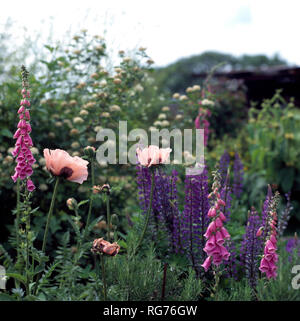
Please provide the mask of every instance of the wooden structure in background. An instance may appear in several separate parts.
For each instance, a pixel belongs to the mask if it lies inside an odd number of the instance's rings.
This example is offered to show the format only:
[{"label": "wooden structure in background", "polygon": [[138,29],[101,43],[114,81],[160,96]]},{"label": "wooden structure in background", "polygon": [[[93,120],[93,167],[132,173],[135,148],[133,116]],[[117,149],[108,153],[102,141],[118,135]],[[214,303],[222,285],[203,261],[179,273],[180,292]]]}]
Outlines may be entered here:
[{"label": "wooden structure in background", "polygon": [[[294,97],[296,106],[300,106],[300,67],[289,67],[285,66],[283,67],[269,67],[265,69],[247,71],[249,70],[242,71],[222,72],[215,72],[214,77],[223,81],[230,80],[239,80],[245,85],[247,89],[246,93],[248,102],[255,101],[260,102],[265,98],[271,98],[277,89],[282,89],[282,94],[284,98],[289,99],[290,97]],[[197,78],[205,79],[207,75],[203,73],[201,74],[194,73],[192,77]]]}]

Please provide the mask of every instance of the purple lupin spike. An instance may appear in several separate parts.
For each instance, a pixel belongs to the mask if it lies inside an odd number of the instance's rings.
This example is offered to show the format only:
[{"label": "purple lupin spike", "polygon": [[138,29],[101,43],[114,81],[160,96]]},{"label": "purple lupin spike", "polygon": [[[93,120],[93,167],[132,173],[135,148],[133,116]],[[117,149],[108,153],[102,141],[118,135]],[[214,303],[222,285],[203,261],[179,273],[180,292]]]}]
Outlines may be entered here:
[{"label": "purple lupin spike", "polygon": [[277,231],[279,236],[282,236],[288,224],[288,222],[290,218],[290,214],[293,209],[291,202],[290,192],[288,193],[285,194],[285,195],[287,202],[285,207],[283,211],[279,217],[278,222],[278,226]]},{"label": "purple lupin spike", "polygon": [[242,162],[238,153],[236,151],[235,156],[233,168],[234,175],[233,188],[233,192],[236,197],[239,198],[243,190],[243,183],[244,167]]},{"label": "purple lupin spike", "polygon": [[262,211],[262,222],[261,226],[263,229],[262,234],[262,238],[264,241],[265,243],[269,230],[269,225],[267,224],[269,208],[272,197],[272,189],[270,185],[268,185],[268,189],[267,194],[265,200],[263,204]]},{"label": "purple lupin spike", "polygon": [[241,262],[243,267],[250,286],[255,294],[259,270],[259,264],[258,266],[259,259],[259,255],[261,252],[263,247],[263,243],[262,239],[257,236],[257,232],[262,224],[261,219],[258,215],[254,207],[252,207],[248,215],[248,219],[246,227],[246,231],[243,237],[240,254]]},{"label": "purple lupin spike", "polygon": [[160,169],[157,169],[155,176],[155,185],[153,201],[153,211],[155,219],[155,223],[157,223],[157,231],[161,230],[165,232],[168,238],[169,244],[170,249],[173,245],[173,210],[171,197],[172,189],[170,177],[164,172]]},{"label": "purple lupin spike", "polygon": [[221,186],[223,186],[226,179],[230,162],[230,156],[226,149],[220,158],[219,165],[219,169],[221,177]]},{"label": "purple lupin spike", "polygon": [[237,281],[238,279],[238,270],[237,265],[238,267],[237,254],[237,250],[234,242],[231,240],[228,245],[228,250],[230,253],[230,255],[228,261],[225,261],[226,265],[225,269],[227,273],[226,274],[227,277],[232,278]]},{"label": "purple lupin spike", "polygon": [[223,208],[223,212],[226,218],[226,220],[227,222],[230,218],[230,213],[232,197],[232,190],[230,186],[230,179],[229,170],[228,170],[224,184],[220,191],[221,199],[223,199],[225,203],[225,205]]},{"label": "purple lupin spike", "polygon": [[176,184],[178,180],[178,173],[176,170],[172,170],[172,174],[170,177],[170,182],[171,190],[169,202],[170,202],[172,212],[173,220],[172,239],[173,249],[176,254],[182,252],[181,228],[181,227],[180,223],[181,219],[180,213],[178,207],[178,199],[177,188]]},{"label": "purple lupin spike", "polygon": [[[163,231],[167,236],[169,244],[169,249],[178,251],[178,247],[180,243],[179,214],[177,202],[177,193],[176,182],[178,178],[178,174],[175,170],[170,177],[160,168],[158,168],[155,173],[155,186],[153,196],[152,208],[149,225],[152,232],[152,236],[154,240],[157,240],[158,234],[159,231]],[[144,214],[146,213],[149,205],[150,198],[151,176],[150,170],[145,167],[137,166],[137,179],[139,199],[141,208]]]},{"label": "purple lupin spike", "polygon": [[201,175],[196,175],[186,176],[185,183],[185,201],[182,219],[182,229],[181,229],[184,248],[193,267],[197,274],[199,273],[200,266],[205,256],[205,254],[203,250],[205,246],[205,241],[204,234],[207,228],[209,221],[207,214],[210,206],[209,205],[208,196],[209,192],[208,190],[207,171],[206,167]]}]

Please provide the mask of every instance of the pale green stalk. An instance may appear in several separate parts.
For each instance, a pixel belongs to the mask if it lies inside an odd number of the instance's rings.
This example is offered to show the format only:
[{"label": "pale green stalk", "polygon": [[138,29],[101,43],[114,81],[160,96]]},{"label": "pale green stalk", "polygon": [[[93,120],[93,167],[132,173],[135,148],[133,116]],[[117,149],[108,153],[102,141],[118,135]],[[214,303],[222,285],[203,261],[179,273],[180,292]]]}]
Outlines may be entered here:
[{"label": "pale green stalk", "polygon": [[[42,247],[42,252],[45,254],[46,245],[48,232],[51,218],[53,211],[57,193],[58,189],[59,181],[59,175],[58,177],[57,175],[55,184],[54,189],[52,196],[51,202],[47,218],[47,220],[44,235]],[[41,275],[43,273],[39,273],[37,276],[36,282],[35,285],[34,292],[36,295],[36,293]]]},{"label": "pale green stalk", "polygon": [[45,252],[48,232],[51,218],[53,211],[56,198],[59,182],[59,178],[57,175],[52,197],[50,206],[47,219],[44,235],[42,247],[42,252],[46,253]]},{"label": "pale green stalk", "polygon": [[87,237],[87,233],[91,218],[92,211],[93,199],[93,188],[95,184],[95,169],[94,160],[95,159],[91,158],[91,191],[89,205],[88,214],[85,229],[83,237],[83,240]]}]

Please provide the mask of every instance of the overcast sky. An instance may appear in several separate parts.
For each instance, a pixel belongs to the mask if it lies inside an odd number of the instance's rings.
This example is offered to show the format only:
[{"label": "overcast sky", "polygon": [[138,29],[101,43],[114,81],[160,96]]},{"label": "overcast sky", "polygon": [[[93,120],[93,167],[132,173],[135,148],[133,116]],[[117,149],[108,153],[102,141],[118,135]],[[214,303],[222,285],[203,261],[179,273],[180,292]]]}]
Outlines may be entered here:
[{"label": "overcast sky", "polygon": [[158,66],[165,65],[183,57],[201,53],[208,50],[216,50],[222,52],[236,54],[266,54],[270,56],[276,53],[293,64],[300,64],[300,43],[299,39],[300,23],[299,15],[300,9],[300,0],[273,1],[269,0],[248,1],[240,0],[155,0],[149,1],[139,0],[53,0],[49,1],[37,0],[2,0],[0,10],[0,25],[4,24],[9,16],[14,22],[12,30],[16,38],[23,34],[23,25],[27,28],[29,33],[42,32],[41,44],[46,41],[52,30],[53,39],[61,39],[69,31],[75,32],[85,27],[92,34],[104,34],[105,29],[108,46],[116,50],[122,49],[131,50],[139,46],[144,46],[148,48],[147,52]]}]

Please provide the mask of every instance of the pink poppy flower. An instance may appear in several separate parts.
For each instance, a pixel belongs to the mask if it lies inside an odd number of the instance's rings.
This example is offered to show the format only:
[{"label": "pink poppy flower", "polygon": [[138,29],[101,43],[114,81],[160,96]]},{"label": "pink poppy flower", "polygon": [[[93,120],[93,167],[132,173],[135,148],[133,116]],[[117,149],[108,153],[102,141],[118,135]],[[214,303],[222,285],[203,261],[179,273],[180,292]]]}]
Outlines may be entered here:
[{"label": "pink poppy flower", "polygon": [[72,182],[76,182],[81,184],[87,179],[88,175],[88,171],[87,166],[89,162],[79,157],[75,156],[76,157],[71,157],[66,151],[58,149],[52,150],[44,149],[44,155],[46,162],[46,166],[49,171],[55,176],[59,176],[64,178]]},{"label": "pink poppy flower", "polygon": [[164,149],[154,145],[150,145],[150,146],[145,148],[142,150],[139,148],[136,150],[138,158],[139,163],[143,166],[149,167],[153,165],[157,165],[165,163],[168,159],[172,149],[168,148]]}]

